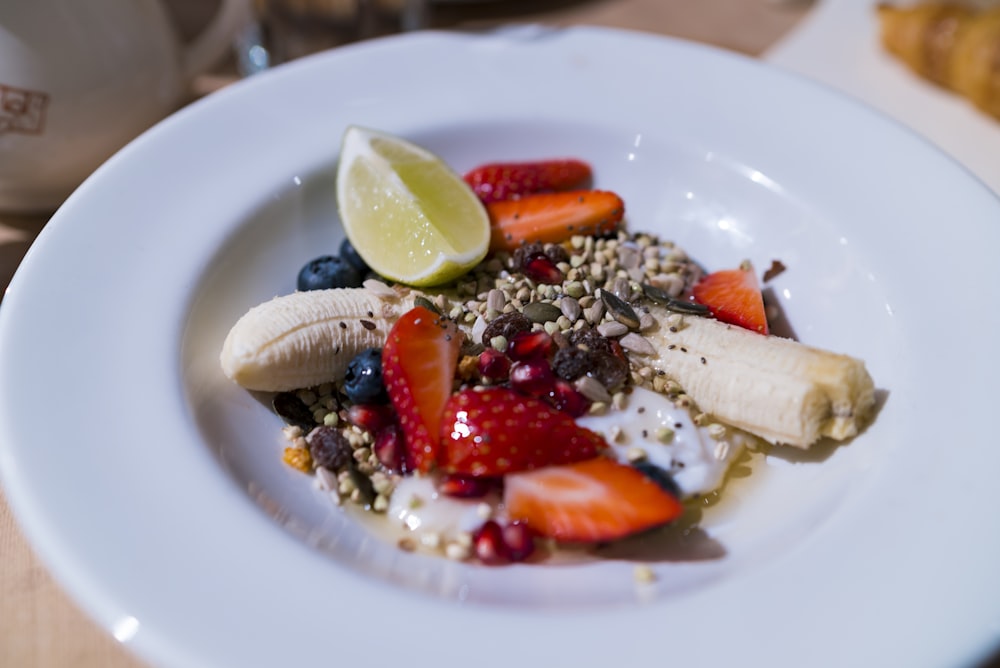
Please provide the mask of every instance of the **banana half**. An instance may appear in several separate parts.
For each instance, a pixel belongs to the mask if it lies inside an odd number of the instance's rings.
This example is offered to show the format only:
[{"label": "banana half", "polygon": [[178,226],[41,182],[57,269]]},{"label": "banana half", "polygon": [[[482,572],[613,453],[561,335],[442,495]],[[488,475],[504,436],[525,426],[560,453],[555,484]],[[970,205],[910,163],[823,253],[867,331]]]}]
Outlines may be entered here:
[{"label": "banana half", "polygon": [[678,383],[699,408],[723,422],[745,430],[770,442],[806,448],[823,436],[839,440],[853,437],[872,414],[875,404],[874,383],[862,360],[808,346],[790,339],[764,335],[704,317],[674,315],[657,305],[649,309],[660,325],[646,335],[657,352],[643,360]]},{"label": "banana half", "polygon": [[238,320],[225,339],[220,357],[221,367],[226,376],[245,389],[263,391],[285,391],[310,387],[343,378],[351,358],[366,348],[383,346],[393,322],[413,306],[413,298],[405,291],[396,291],[384,286],[385,290],[371,290],[364,288],[341,288],[293,293],[278,297],[254,307]]}]

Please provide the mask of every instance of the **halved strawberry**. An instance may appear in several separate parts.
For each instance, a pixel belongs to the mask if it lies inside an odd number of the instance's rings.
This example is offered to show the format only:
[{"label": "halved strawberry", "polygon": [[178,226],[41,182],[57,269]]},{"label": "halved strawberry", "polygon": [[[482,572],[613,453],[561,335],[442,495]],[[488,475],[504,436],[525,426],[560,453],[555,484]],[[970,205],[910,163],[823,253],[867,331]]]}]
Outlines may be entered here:
[{"label": "halved strawberry", "polygon": [[564,192],[533,194],[514,200],[497,201],[487,204],[491,227],[490,249],[495,252],[502,250],[511,251],[524,244],[532,242],[557,243],[564,241],[577,234],[594,235],[607,232],[616,228],[624,216],[624,203],[618,195],[610,191],[592,190],[576,190]]},{"label": "halved strawberry", "polygon": [[678,500],[636,469],[606,457],[595,458],[561,466],[553,466],[506,475],[504,485],[504,505],[510,519],[523,521],[539,534],[564,542],[577,543],[610,541],[665,524],[679,517],[683,512],[683,506]]},{"label": "halved strawberry", "polygon": [[441,446],[437,462],[444,471],[475,476],[498,476],[511,472],[577,461],[592,458],[607,447],[601,436],[576,424],[573,418],[540,399],[529,397],[505,387],[492,387],[480,391],[469,389],[460,391],[449,398],[441,422]]},{"label": "halved strawberry", "polygon": [[430,471],[437,457],[442,412],[451,392],[461,345],[461,334],[453,322],[421,306],[417,306],[403,315],[390,330],[383,348],[383,377],[390,400],[397,413],[406,444],[406,461],[409,469],[424,472]]},{"label": "halved strawberry", "polygon": [[494,163],[480,166],[470,171],[464,176],[465,180],[484,203],[515,198],[536,192],[565,190],[582,187],[591,176],[591,169],[589,165],[581,161],[573,159],[557,159],[531,162],[505,163]]},{"label": "halved strawberry", "polygon": [[715,319],[767,335],[769,331],[760,285],[750,261],[744,261],[739,268],[714,272],[702,278],[691,290],[696,301],[708,307]]}]

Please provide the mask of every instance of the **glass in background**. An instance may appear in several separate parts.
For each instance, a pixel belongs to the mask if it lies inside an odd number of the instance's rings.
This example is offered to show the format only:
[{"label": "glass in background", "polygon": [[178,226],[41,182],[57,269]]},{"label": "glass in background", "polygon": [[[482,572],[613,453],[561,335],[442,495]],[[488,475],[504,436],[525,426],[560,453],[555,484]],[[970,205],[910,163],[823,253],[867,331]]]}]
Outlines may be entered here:
[{"label": "glass in background", "polygon": [[257,23],[249,29],[237,49],[241,74],[251,74],[262,69],[345,44],[374,37],[423,28],[427,22],[427,0],[254,0]]}]

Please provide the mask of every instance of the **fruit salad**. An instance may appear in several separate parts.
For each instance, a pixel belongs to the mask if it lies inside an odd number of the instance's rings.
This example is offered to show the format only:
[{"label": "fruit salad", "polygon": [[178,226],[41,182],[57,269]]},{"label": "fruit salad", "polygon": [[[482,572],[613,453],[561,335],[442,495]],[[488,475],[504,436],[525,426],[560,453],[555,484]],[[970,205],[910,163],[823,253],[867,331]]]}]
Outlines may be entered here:
[{"label": "fruit salad", "polygon": [[[822,438],[851,439],[872,415],[875,387],[862,361],[771,335],[758,275],[750,262],[707,273],[672,242],[626,228],[624,202],[614,191],[591,189],[591,166],[577,159],[484,164],[461,177],[424,149],[385,133],[349,128],[338,171],[338,195],[347,236],[337,253],[315,259],[300,269],[298,291],[254,307],[234,325],[220,354],[223,372],[246,389],[273,393],[273,409],[286,422],[284,462],[308,475],[339,504],[354,504],[388,527],[400,547],[489,565],[540,560],[559,552],[634,537],[681,521],[693,501],[721,492],[728,471],[744,452],[772,442],[807,448]],[[400,211],[421,210],[440,250],[396,268],[414,280],[392,280],[371,267],[388,265],[369,225],[407,228],[409,218],[390,212],[395,201]],[[352,177],[393,196],[380,203],[377,222],[350,187]],[[483,215],[451,217],[441,195],[450,190],[464,201],[476,197]],[[449,230],[455,226],[486,225],[484,230]],[[429,177],[413,164],[433,166]]]}]

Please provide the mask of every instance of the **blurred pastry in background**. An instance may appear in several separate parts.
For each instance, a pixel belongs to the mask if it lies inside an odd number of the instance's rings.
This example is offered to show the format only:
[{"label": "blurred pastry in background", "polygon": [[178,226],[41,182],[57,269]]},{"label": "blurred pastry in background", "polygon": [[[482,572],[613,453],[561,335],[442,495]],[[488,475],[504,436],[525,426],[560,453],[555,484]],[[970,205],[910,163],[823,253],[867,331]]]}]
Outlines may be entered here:
[{"label": "blurred pastry in background", "polygon": [[882,4],[877,7],[883,47],[922,77],[967,98],[980,110],[1000,119],[1000,5],[994,2],[991,6],[939,2],[906,6]]}]

